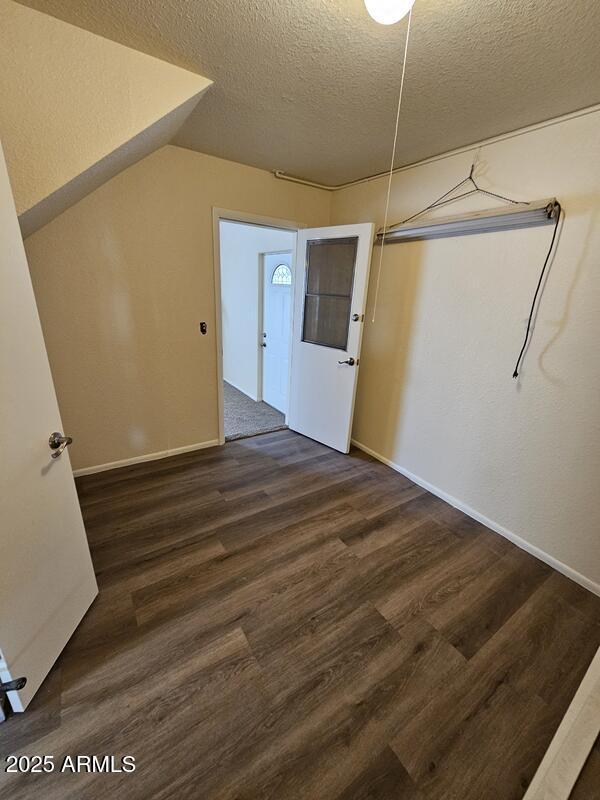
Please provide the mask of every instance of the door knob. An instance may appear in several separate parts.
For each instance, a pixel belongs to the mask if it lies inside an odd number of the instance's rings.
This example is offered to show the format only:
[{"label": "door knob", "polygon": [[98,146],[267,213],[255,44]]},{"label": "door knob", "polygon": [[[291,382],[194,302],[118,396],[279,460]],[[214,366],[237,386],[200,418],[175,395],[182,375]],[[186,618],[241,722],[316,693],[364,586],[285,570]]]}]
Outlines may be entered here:
[{"label": "door knob", "polygon": [[267,344],[265,342],[261,342],[263,343],[260,343],[260,347],[265,348],[267,347]]},{"label": "door knob", "polygon": [[346,360],[338,361],[338,364],[347,364],[350,366],[354,366],[355,362],[355,358],[351,357]]},{"label": "door knob", "polygon": [[73,442],[72,437],[68,436],[65,436],[59,432],[53,432],[49,438],[49,448],[54,451],[51,454],[51,458],[55,459],[59,457],[66,448],[68,446]]}]

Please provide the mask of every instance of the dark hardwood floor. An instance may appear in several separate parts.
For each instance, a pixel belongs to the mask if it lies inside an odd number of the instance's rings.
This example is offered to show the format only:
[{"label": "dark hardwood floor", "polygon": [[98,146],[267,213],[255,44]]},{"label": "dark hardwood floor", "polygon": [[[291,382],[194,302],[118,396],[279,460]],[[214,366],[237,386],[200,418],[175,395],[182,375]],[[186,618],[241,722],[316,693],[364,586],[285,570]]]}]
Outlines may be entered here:
[{"label": "dark hardwood floor", "polygon": [[594,798],[600,798],[600,737],[598,737],[594,745],[575,785],[573,791],[569,800],[594,800]]},{"label": "dark hardwood floor", "polygon": [[78,479],[78,488],[100,587],[99,596],[26,713],[0,725],[1,753],[50,754],[59,764],[65,755],[134,755],[138,767],[133,774],[61,774],[0,776],[1,798],[85,799],[109,797],[220,800],[510,800],[522,797],[600,641],[600,600],[385,466],[356,451],[346,457],[291,432],[282,431],[207,450]]}]

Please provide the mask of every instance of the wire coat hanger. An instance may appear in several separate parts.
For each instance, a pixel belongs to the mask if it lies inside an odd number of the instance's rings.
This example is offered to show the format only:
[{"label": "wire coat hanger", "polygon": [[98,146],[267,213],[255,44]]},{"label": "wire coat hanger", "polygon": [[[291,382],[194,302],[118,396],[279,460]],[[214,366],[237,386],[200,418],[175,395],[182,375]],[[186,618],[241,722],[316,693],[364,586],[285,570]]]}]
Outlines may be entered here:
[{"label": "wire coat hanger", "polygon": [[[481,194],[499,199],[512,205],[531,205],[529,201],[519,201],[481,188],[475,180],[474,175],[478,160],[479,151],[477,151],[472,163],[468,176],[423,209],[412,215],[401,222],[383,229],[383,234],[408,223],[427,212],[472,195]],[[554,214],[555,223],[552,237],[533,297],[522,347],[519,353],[512,377],[518,378],[521,363],[530,340],[533,324],[536,306],[543,280],[555,243],[559,225],[563,211],[561,205],[557,201],[556,205],[558,213]],[[473,188],[454,196],[450,196],[466,184],[471,184]]]},{"label": "wire coat hanger", "polygon": [[[449,204],[469,196],[477,194],[481,194],[499,199],[508,203],[518,205],[529,205],[521,201],[515,200],[480,187],[473,176],[478,160],[478,153],[472,163],[469,175],[426,207],[398,223],[390,226],[390,229],[399,225],[403,225],[408,223],[425,213],[432,210]],[[468,191],[459,194],[453,197],[450,197],[455,191],[469,183],[474,187]]]}]

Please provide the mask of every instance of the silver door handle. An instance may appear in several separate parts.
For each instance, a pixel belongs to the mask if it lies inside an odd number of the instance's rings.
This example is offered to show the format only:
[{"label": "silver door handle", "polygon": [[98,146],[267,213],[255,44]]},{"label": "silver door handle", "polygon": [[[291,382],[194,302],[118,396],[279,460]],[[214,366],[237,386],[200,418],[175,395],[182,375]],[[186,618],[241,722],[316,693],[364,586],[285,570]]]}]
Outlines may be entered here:
[{"label": "silver door handle", "polygon": [[55,459],[59,457],[63,452],[72,442],[72,437],[68,436],[65,436],[59,432],[53,432],[49,438],[49,448],[54,451],[51,454],[51,458]]},{"label": "silver door handle", "polygon": [[338,361],[338,364],[347,364],[350,366],[354,366],[355,362],[355,358],[351,357],[346,360],[340,361]]}]

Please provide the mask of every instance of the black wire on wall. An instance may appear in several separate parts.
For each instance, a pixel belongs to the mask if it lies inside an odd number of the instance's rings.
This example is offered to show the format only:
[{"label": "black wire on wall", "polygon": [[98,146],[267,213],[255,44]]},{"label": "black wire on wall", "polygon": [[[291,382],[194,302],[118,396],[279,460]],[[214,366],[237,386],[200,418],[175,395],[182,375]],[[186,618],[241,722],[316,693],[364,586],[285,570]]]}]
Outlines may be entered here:
[{"label": "black wire on wall", "polygon": [[553,251],[560,221],[562,213],[562,206],[557,201],[556,206],[558,210],[556,214],[556,220],[550,245],[542,268],[533,298],[528,320],[524,341],[518,357],[512,377],[516,379],[519,374],[519,368],[528,343],[537,300],[543,281],[546,269]]}]

